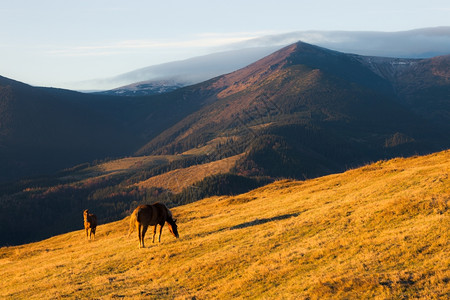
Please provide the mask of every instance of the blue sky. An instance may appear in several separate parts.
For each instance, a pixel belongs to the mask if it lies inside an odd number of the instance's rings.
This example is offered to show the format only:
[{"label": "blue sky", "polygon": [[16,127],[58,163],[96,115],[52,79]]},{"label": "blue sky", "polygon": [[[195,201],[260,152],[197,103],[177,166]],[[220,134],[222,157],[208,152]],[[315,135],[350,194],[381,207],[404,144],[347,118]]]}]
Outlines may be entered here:
[{"label": "blue sky", "polygon": [[298,1],[232,0],[223,1],[209,0],[167,0],[163,1],[115,0],[0,0],[0,75],[35,85],[70,87],[70,82],[112,76],[147,66],[215,52],[230,44],[267,35],[310,30],[381,31],[401,31],[427,27],[450,26],[450,0],[408,1],[379,0],[375,1],[347,0],[332,0]]}]

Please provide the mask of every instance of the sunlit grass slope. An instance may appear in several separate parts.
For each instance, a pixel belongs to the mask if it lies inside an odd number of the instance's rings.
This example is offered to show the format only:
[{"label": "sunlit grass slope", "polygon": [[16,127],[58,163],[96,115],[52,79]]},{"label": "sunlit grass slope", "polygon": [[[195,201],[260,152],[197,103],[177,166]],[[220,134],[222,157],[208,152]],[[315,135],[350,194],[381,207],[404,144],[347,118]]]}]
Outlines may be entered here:
[{"label": "sunlit grass slope", "polygon": [[[172,209],[179,224],[180,239],[177,240],[164,228],[161,244],[154,244],[147,238],[147,249],[138,249],[136,232],[127,239],[128,219],[99,226],[96,241],[86,242],[82,230],[51,238],[37,243],[0,249],[0,298],[13,299],[83,298],[100,299],[117,298],[174,299],[232,299],[236,298],[281,299],[404,299],[408,298],[447,299],[450,295],[450,208],[450,150],[428,156],[384,161],[343,173],[305,181],[280,181],[239,196],[229,197],[215,197]],[[80,213],[80,228],[83,221]]]}]

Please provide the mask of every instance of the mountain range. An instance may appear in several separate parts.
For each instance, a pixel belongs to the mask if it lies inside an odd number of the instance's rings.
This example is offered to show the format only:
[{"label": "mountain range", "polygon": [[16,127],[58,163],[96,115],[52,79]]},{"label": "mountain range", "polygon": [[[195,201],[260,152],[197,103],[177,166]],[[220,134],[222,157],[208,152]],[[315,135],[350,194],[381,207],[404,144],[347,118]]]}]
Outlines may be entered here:
[{"label": "mountain range", "polygon": [[[405,59],[370,57],[342,53],[300,42],[274,53],[240,70],[169,93],[149,97],[127,98],[85,94],[64,90],[32,87],[6,78],[0,78],[0,145],[3,169],[0,178],[5,179],[57,170],[78,163],[117,156],[183,152],[217,138],[228,137],[248,141],[240,148],[248,148],[249,134],[255,142],[263,135],[273,135],[288,128],[294,133],[295,145],[301,139],[300,132],[308,132],[315,137],[321,132],[335,143],[341,143],[364,148],[364,159],[352,158],[355,163],[367,159],[367,153],[376,153],[378,158],[399,147],[385,147],[393,137],[402,140],[402,148],[408,147],[413,151],[446,147],[442,134],[447,134],[450,122],[449,103],[449,55],[427,59]],[[303,151],[312,145],[301,142]]]},{"label": "mountain range", "polygon": [[[28,217],[38,224],[69,202],[71,208],[60,214],[61,230],[72,230],[77,221],[76,212],[86,205],[109,211],[104,220],[116,220],[143,197],[149,201],[164,191],[164,187],[150,187],[140,183],[170,171],[227,159],[226,176],[220,175],[180,188],[183,193],[165,198],[173,205],[189,202],[212,193],[232,193],[278,178],[311,178],[341,171],[377,160],[439,151],[450,147],[450,55],[424,59],[384,58],[342,53],[298,41],[239,70],[166,93],[151,96],[127,97],[87,94],[64,90],[32,87],[6,78],[0,78],[0,180],[5,181],[32,175],[47,174],[66,168],[62,173],[0,186],[3,209],[17,206],[33,215],[38,200],[47,203],[48,210],[40,216]],[[108,178],[108,172],[96,173],[89,169],[99,163],[93,160],[110,160],[124,156],[157,158],[158,163],[144,164]],[[43,238],[54,232],[56,226],[50,226],[38,235]],[[33,240],[33,234],[22,228],[29,236],[15,241]],[[192,185],[196,190],[182,190]],[[223,189],[228,184],[236,189]],[[10,216],[21,215],[18,210]]]}]

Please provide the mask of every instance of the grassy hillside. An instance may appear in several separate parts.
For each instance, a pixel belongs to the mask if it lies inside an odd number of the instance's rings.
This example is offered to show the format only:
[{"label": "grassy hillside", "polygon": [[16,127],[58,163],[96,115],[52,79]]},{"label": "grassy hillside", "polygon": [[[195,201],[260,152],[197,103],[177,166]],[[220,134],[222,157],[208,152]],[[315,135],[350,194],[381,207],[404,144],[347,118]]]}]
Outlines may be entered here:
[{"label": "grassy hillside", "polygon": [[[58,236],[36,243],[0,249],[0,299],[79,298],[211,299],[258,298],[294,299],[368,299],[402,299],[406,298],[447,299],[450,295],[450,246],[449,242],[450,222],[450,150],[426,156],[382,161],[343,173],[305,181],[280,181],[238,196],[228,197],[214,197],[172,209],[179,225],[180,239],[176,240],[165,227],[161,244],[152,244],[147,238],[147,249],[138,249],[136,232],[127,239],[128,219],[99,226],[96,241],[86,242],[81,230]],[[80,212],[80,229],[82,225],[82,217]]]}]

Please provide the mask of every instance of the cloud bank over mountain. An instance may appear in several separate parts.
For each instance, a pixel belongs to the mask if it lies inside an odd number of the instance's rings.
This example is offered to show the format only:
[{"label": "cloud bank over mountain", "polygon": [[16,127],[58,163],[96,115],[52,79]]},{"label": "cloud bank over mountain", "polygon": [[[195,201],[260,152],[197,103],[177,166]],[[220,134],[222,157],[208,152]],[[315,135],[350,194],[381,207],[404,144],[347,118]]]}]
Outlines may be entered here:
[{"label": "cloud bank over mountain", "polygon": [[85,81],[79,83],[80,89],[110,89],[138,82],[147,81],[171,81],[186,85],[198,83],[223,74],[229,73],[246,66],[251,63],[278,50],[282,46],[266,46],[268,47],[242,48],[235,50],[225,51],[178,61],[149,66],[109,78]]},{"label": "cloud bank over mountain", "polygon": [[395,57],[404,58],[427,58],[435,56],[450,54],[450,26],[444,27],[427,28],[408,31],[392,32],[344,31],[301,31],[265,36],[211,49],[212,54],[142,68],[113,77],[87,81],[76,83],[77,89],[82,90],[103,90],[115,88],[138,82],[170,80],[186,85],[198,83],[220,75],[228,73],[244,67],[287,45],[300,41],[343,52],[371,56]]},{"label": "cloud bank over mountain", "polygon": [[301,41],[343,52],[353,53],[362,55],[392,57],[411,58],[427,58],[440,55],[450,54],[450,26],[443,27],[427,28],[407,31],[393,32],[346,31],[300,31],[283,34],[266,36],[247,41],[234,44],[233,46],[237,48],[252,47],[261,47],[279,45],[285,45]]}]

